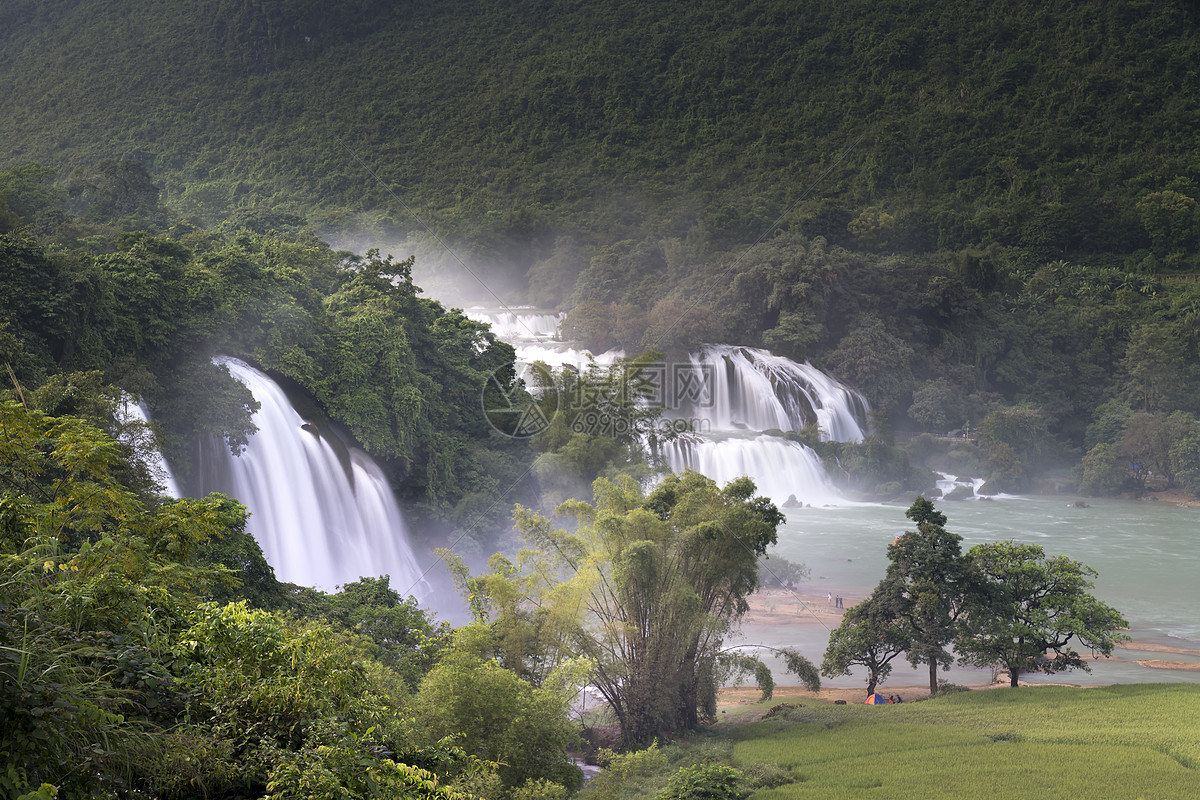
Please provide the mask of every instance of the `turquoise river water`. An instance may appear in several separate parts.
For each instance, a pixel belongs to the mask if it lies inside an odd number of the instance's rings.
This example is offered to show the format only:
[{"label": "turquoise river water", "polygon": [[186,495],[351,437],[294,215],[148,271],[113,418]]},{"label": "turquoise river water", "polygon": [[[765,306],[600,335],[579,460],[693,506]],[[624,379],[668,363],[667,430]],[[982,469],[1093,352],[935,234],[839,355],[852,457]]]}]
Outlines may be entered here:
[{"label": "turquoise river water", "polygon": [[[1150,668],[1135,662],[1148,659],[1200,662],[1200,509],[1153,501],[1089,500],[1086,508],[1069,507],[1074,497],[1000,497],[994,500],[937,503],[948,518],[947,528],[963,537],[963,551],[976,544],[1007,539],[1041,545],[1048,555],[1066,555],[1097,570],[1094,594],[1120,611],[1129,622],[1133,646],[1116,650],[1113,658],[1094,660],[1091,674],[1080,670],[1048,676],[1027,675],[1028,682],[1064,682],[1083,685],[1144,682],[1200,682],[1200,671]],[[886,571],[886,546],[912,525],[904,515],[905,505],[872,505],[786,509],[788,520],[779,530],[779,544],[772,552],[810,568],[810,578],[799,588],[805,593],[844,595],[847,606],[869,594]],[[809,617],[805,624],[748,627],[743,641],[753,644],[796,646],[818,665],[828,640],[828,628]],[[901,657],[887,683],[894,686],[925,684],[925,667],[915,671]],[[991,672],[955,666],[944,678],[956,683],[988,682]],[[853,675],[825,681],[830,686],[862,686],[866,674],[860,669]],[[1139,643],[1194,651],[1184,654],[1138,649]],[[796,682],[779,669],[775,679],[782,685]],[[807,616],[797,601],[797,618]]]}]

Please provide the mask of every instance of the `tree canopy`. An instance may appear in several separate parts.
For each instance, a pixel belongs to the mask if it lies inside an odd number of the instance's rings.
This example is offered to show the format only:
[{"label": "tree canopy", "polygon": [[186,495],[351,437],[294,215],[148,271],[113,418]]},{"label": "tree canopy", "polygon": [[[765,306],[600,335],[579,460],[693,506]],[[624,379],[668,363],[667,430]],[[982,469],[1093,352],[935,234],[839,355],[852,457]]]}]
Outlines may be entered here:
[{"label": "tree canopy", "polygon": [[575,519],[575,531],[554,528],[549,519],[520,507],[515,513],[517,526],[535,551],[528,555],[535,569],[557,583],[547,599],[567,614],[566,634],[573,652],[589,658],[595,667],[591,681],[611,706],[628,744],[645,744],[658,734],[694,728],[714,686],[712,675],[723,638],[748,610],[747,597],[758,585],[758,559],[775,540],[775,530],[783,517],[767,499],[753,496],[754,484],[744,477],[722,488],[700,474],[689,472],[668,477],[647,494],[630,478],[596,481],[594,505],[575,500],[559,505],[558,515]]},{"label": "tree canopy", "polygon": [[1000,665],[1007,671],[1011,686],[1017,686],[1021,674],[1031,672],[1054,673],[1078,668],[1089,670],[1086,659],[1075,649],[1077,645],[1090,651],[1092,656],[1109,656],[1118,642],[1129,639],[1118,631],[1129,626],[1121,614],[1089,593],[1096,571],[1065,556],[1047,557],[1040,546],[1006,541],[976,545],[966,554],[985,583],[985,601],[967,614],[954,647],[964,662],[984,666]]},{"label": "tree canopy", "polygon": [[960,537],[945,530],[946,517],[926,499],[919,496],[905,514],[919,525],[917,532],[906,532],[887,548],[890,562],[886,577],[867,599],[848,610],[841,625],[832,632],[821,671],[829,677],[847,674],[853,665],[866,666],[868,694],[891,673],[891,662],[903,652],[912,664],[929,663],[930,694],[937,693],[937,666],[949,666],[956,656],[961,663],[1005,670],[1014,688],[1024,672],[1052,673],[1089,666],[1075,646],[1088,649],[1093,657],[1110,655],[1117,643],[1127,638],[1118,631],[1128,625],[1120,613],[1090,594],[1096,571],[1065,556],[1047,557],[1040,546],[1009,541],[980,544],[961,554]]}]

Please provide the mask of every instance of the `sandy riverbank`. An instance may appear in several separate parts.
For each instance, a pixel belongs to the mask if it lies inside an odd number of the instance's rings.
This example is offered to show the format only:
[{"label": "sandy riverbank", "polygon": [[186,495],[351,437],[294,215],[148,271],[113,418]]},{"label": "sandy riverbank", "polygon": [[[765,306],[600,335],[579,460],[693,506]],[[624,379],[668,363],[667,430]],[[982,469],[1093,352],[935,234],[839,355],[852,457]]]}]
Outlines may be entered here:
[{"label": "sandy riverbank", "polygon": [[1174,489],[1167,491],[1160,491],[1150,492],[1141,500],[1148,502],[1164,502],[1173,504],[1181,507],[1196,508],[1200,508],[1200,500],[1191,494],[1178,489]]},{"label": "sandy riverbank", "polygon": [[[746,638],[753,640],[755,627],[801,626],[818,625],[833,629],[841,624],[845,610],[866,598],[858,595],[846,595],[842,596],[843,608],[838,608],[825,593],[772,589],[763,591],[747,598],[751,609],[741,623],[741,632]],[[1140,659],[1114,654],[1112,659],[1129,661],[1150,669],[1200,672],[1200,649],[1134,640],[1118,644],[1118,649],[1148,653],[1158,653],[1184,657],[1176,659]],[[829,689],[821,691],[838,692],[849,691],[850,695],[832,695],[827,699],[848,699],[865,694],[862,690]],[[927,689],[905,687],[900,689],[889,688],[888,693],[928,694]],[[787,691],[806,691],[793,686]],[[971,688],[989,688],[985,685]],[[1006,681],[998,685],[1008,685]]]},{"label": "sandy riverbank", "polygon": [[843,595],[843,608],[837,608],[825,593],[772,589],[762,591],[749,597],[750,610],[742,622],[743,631],[758,625],[792,625],[823,624],[831,628],[840,625],[845,610],[866,598],[855,595]]}]

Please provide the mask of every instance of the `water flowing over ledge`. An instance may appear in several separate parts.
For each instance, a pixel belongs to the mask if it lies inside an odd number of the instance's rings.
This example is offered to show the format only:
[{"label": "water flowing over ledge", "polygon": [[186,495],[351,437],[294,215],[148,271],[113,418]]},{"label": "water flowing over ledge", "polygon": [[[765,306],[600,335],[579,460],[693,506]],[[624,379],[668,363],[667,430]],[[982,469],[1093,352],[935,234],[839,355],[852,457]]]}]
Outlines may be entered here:
[{"label": "water flowing over ledge", "polygon": [[681,405],[672,415],[693,420],[703,431],[702,435],[684,437],[663,447],[664,458],[673,471],[692,468],[723,484],[744,474],[752,478],[761,493],[784,506],[839,504],[845,502],[830,480],[816,452],[799,442],[763,432],[795,432],[817,424],[822,440],[859,441],[865,436],[865,420],[869,407],[862,396],[809,364],[801,364],[761,349],[728,345],[707,345],[689,357],[694,373],[703,377],[709,391]]},{"label": "water flowing over ledge", "polygon": [[[665,417],[690,423],[694,431],[658,446],[666,465],[675,472],[691,468],[723,484],[743,475],[751,477],[761,493],[782,505],[835,505],[847,502],[834,487],[819,458],[810,447],[781,435],[817,425],[822,439],[857,442],[866,437],[869,406],[861,394],[807,363],[801,364],[763,349],[724,344],[710,344],[689,355],[686,363],[660,365],[661,377],[668,383],[683,375],[692,391],[701,386],[703,390],[684,397],[675,397],[675,385],[669,388]],[[526,363],[541,362],[551,367],[572,366],[584,369],[593,355],[575,344],[555,339],[559,317],[550,312],[531,309],[473,309],[464,312],[471,318],[491,324],[497,336],[515,346],[518,360]],[[624,352],[612,351],[594,357],[597,364],[608,365],[625,356]]]},{"label": "water flowing over ledge", "polygon": [[222,443],[211,443],[205,450],[201,471],[204,493],[218,490],[238,499],[251,511],[246,528],[253,534],[280,580],[329,590],[364,576],[390,575],[393,590],[421,595],[425,589],[401,511],[381,469],[367,454],[322,433],[296,410],[281,387],[265,374],[238,359],[220,356],[213,361],[228,368],[233,377],[247,386],[261,406],[252,419],[259,429],[240,456],[234,457]]},{"label": "water flowing over ledge", "polygon": [[763,349],[720,344],[705,346],[689,359],[699,373],[710,377],[712,394],[707,398],[708,408],[694,402],[679,409],[682,415],[709,419],[713,431],[764,431],[768,430],[797,431],[814,424],[819,426],[823,440],[858,442],[865,437],[865,422],[869,407],[862,395],[807,363],[801,364]]},{"label": "water flowing over ledge", "polygon": [[530,307],[522,306],[508,309],[488,309],[480,307],[468,308],[463,311],[465,316],[476,321],[490,324],[495,335],[502,340],[510,342],[514,340],[540,341],[553,340],[558,337],[558,327],[566,314]]},{"label": "water flowing over ledge", "polygon": [[136,442],[129,441],[136,449],[149,457],[147,465],[156,481],[160,483],[165,494],[176,499],[181,498],[182,494],[174,474],[165,458],[157,441],[147,427],[151,423],[149,412],[144,402],[132,394],[122,393],[122,403],[117,409],[118,421],[122,423],[136,422],[147,426],[146,435],[152,438],[145,448],[138,447]]}]

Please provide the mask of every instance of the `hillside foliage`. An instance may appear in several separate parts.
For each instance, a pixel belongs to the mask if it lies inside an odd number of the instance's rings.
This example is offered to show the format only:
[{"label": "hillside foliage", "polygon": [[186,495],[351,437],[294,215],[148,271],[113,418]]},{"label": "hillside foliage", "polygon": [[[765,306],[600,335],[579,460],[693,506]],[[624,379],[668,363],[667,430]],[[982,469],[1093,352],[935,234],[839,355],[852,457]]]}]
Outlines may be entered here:
[{"label": "hillside foliage", "polygon": [[[1154,460],[1169,483],[1196,488],[1197,248],[1200,242],[1197,12],[1186,2],[1004,4],[810,3],[596,3],[547,9],[540,3],[245,2],[206,0],[178,9],[148,2],[53,1],[7,3],[0,29],[0,133],[11,145],[0,162],[0,226],[86,243],[99,223],[158,233],[211,226],[248,233],[224,264],[285,258],[321,296],[378,290],[315,276],[332,258],[313,240],[266,246],[253,235],[310,230],[345,244],[391,242],[438,295],[534,302],[571,311],[563,330],[595,347],[678,354],[706,340],[759,346],[821,366],[865,392],[888,429],[942,433],[1024,411],[1025,430],[951,458],[995,477],[999,488],[1027,490],[1043,465],[1074,465],[1085,492],[1138,491],[1147,481],[1119,465]],[[458,322],[392,351],[373,340],[372,325],[409,303],[393,296],[370,313],[332,304],[315,329],[299,321],[314,309],[256,308],[260,337],[252,355],[325,402],[439,514],[467,517],[486,504],[469,486],[488,484],[495,467],[461,436],[472,423],[436,415],[462,399],[457,390],[398,379],[386,393],[356,385],[362,375],[436,363],[427,350],[454,328],[466,340],[475,335]],[[209,330],[187,331],[127,314],[118,320],[127,343],[70,337],[104,370],[125,351],[183,336],[189,347],[231,320],[226,275],[212,261],[159,252],[159,269],[181,271],[194,286],[171,301],[207,311]],[[1152,415],[1188,414],[1183,450],[1148,452],[1143,427],[1091,442],[1085,432],[1113,399]],[[65,325],[46,287],[22,285],[34,325]],[[109,274],[134,269],[127,247],[101,246]],[[345,366],[332,364],[330,332],[363,351]],[[128,304],[158,288],[125,279],[114,299]],[[383,430],[384,410],[411,418],[411,429]],[[276,271],[271,292],[291,292]],[[62,267],[37,267],[59,281]]]}]

